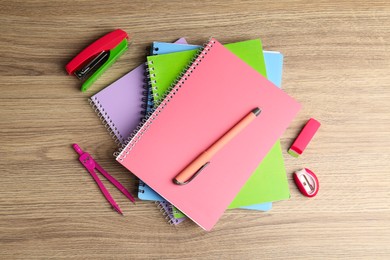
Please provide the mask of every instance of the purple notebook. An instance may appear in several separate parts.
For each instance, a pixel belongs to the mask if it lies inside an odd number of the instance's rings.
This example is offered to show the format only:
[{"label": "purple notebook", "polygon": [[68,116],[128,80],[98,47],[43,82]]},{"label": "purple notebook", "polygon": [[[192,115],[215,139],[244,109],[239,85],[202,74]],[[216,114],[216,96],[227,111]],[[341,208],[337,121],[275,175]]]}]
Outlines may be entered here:
[{"label": "purple notebook", "polygon": [[165,218],[169,224],[173,225],[177,225],[187,219],[187,217],[177,218],[177,219],[173,216],[172,207],[170,203],[166,201],[156,201],[157,206],[165,217]]},{"label": "purple notebook", "polygon": [[[147,99],[146,95],[147,91],[147,83],[145,83],[145,65],[142,64],[137,67],[90,98],[90,102],[91,104],[111,135],[118,145],[121,145],[125,143],[128,137],[138,125],[143,116]],[[181,38],[175,42],[178,43],[186,43],[185,38]]]}]

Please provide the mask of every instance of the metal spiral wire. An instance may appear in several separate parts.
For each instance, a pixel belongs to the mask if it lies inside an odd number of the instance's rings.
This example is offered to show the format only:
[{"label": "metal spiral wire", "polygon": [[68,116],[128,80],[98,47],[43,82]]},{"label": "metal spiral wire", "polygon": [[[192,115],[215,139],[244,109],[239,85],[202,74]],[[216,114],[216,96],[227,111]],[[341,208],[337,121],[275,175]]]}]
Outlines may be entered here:
[{"label": "metal spiral wire", "polygon": [[120,146],[122,142],[123,138],[114,123],[110,118],[110,117],[105,110],[96,97],[88,99],[89,103],[92,108],[96,113],[104,126],[107,130],[112,138],[118,146]]},{"label": "metal spiral wire", "polygon": [[[146,116],[142,119],[138,126],[128,138],[125,143],[114,155],[118,161],[123,161],[148,129],[153,122],[158,116],[161,112],[168,104],[173,97],[183,86],[185,82],[199,65],[214,45],[215,41],[216,40],[212,39],[200,49],[198,51],[194,56],[190,63],[186,66],[167,91],[163,99],[159,105],[155,108],[148,112]],[[154,71],[153,62],[151,61],[147,61],[148,68],[149,72]],[[154,73],[154,77],[155,77],[155,71]]]}]

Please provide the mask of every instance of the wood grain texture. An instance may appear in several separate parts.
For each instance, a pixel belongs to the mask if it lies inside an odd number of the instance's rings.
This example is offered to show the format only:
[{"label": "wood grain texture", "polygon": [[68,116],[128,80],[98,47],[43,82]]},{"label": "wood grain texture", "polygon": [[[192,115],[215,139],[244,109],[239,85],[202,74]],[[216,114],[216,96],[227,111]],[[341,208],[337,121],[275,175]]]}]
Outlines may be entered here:
[{"label": "wood grain texture", "polygon": [[[116,1],[109,4],[105,1],[52,1],[0,1],[0,166],[1,170],[0,193],[0,259],[68,258],[87,259],[220,259],[318,258],[388,259],[390,252],[390,36],[390,3],[386,1],[218,1]],[[213,36],[225,43],[261,37],[265,49],[281,51],[285,57],[283,88],[303,104],[303,109],[281,139],[292,196],[290,200],[276,203],[270,212],[264,213],[241,210],[228,210],[212,231],[207,233],[189,221],[177,227],[168,226],[153,203],[139,201],[135,207],[108,183],[108,188],[126,214],[123,218],[111,210],[91,178],[76,160],[71,144],[76,142],[86,149],[113,175],[135,193],[137,188],[134,177],[113,160],[112,154],[116,146],[88,104],[87,98],[144,61],[145,47],[154,40],[172,41],[181,36],[188,37],[189,42],[199,44]],[[94,39],[115,28],[121,28],[135,36],[130,50],[84,94],[79,91],[80,84],[75,78],[67,76],[64,69],[66,62]],[[316,117],[322,124],[319,132],[301,158],[295,160],[285,152],[308,117]],[[292,182],[291,173],[302,167],[308,167],[318,174],[321,184],[317,198],[308,199],[300,195]]]}]

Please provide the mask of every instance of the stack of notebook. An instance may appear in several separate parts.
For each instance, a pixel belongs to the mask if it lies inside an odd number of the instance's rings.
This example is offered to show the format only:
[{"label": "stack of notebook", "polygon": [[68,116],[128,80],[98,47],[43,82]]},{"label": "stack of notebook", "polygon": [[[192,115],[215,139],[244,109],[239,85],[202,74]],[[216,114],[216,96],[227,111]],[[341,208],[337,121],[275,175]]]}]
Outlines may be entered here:
[{"label": "stack of notebook", "polygon": [[[155,200],[171,224],[178,224],[188,217],[206,230],[210,230],[226,209],[240,208],[264,211],[271,209],[272,202],[290,198],[280,143],[278,139],[299,110],[300,105],[280,89],[282,72],[283,56],[277,52],[263,52],[261,40],[252,40],[223,45],[213,38],[203,47],[187,44],[184,38],[175,43],[154,42],[145,65],[141,65],[91,98],[92,103],[112,135],[123,147],[117,155],[117,160],[140,179],[139,198],[143,200]],[[206,168],[188,184],[183,186],[174,184],[172,180],[177,174],[235,124],[241,118],[255,107],[261,107],[261,114],[217,153]]]}]

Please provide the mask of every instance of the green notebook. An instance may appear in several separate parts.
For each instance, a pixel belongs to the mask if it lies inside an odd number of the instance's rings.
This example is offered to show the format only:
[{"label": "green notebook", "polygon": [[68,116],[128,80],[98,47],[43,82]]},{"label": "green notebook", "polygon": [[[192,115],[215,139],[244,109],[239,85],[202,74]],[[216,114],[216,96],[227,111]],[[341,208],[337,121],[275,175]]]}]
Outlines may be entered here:
[{"label": "green notebook", "polygon": [[[255,170],[250,178],[237,195],[228,208],[235,208],[257,204],[288,199],[290,195],[282,153],[280,142],[278,140],[271,150]],[[183,70],[190,63],[198,51],[186,51],[147,57],[148,65],[150,71],[151,81],[155,103],[158,105],[163,99],[167,91]],[[234,43],[225,45],[227,48],[260,73],[266,77],[266,72],[261,41],[258,39]]]}]

